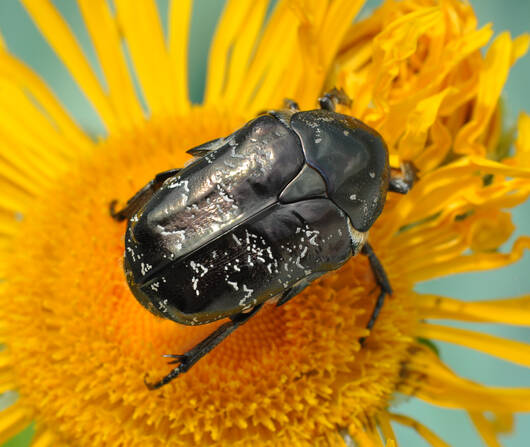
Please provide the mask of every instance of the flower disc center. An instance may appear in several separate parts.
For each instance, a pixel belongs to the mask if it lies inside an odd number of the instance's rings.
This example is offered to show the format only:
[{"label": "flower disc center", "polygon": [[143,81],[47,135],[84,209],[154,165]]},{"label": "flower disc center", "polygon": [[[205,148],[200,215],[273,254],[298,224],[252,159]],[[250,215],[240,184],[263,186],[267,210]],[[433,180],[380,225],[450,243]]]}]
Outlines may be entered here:
[{"label": "flower disc center", "polygon": [[[227,135],[243,123],[243,119],[212,110],[198,109],[177,121],[152,122],[133,134],[120,136],[102,144],[90,160],[83,160],[55,184],[54,190],[44,191],[21,222],[7,284],[3,321],[8,322],[8,336],[21,397],[68,441],[80,446],[118,442],[128,445],[203,445],[221,438],[229,446],[231,440],[258,438],[272,443],[280,436],[297,440],[308,425],[307,433],[328,433],[327,427],[318,428],[319,420],[345,427],[354,417],[373,414],[385,405],[399,378],[399,370],[407,345],[405,334],[411,331],[412,312],[398,281],[364,347],[359,344],[379,291],[366,259],[357,256],[338,271],[329,274],[279,309],[269,304],[186,373],[157,392],[149,392],[142,381],[146,373],[154,381],[170,371],[161,354],[181,354],[212,332],[218,324],[188,327],[154,317],[137,302],[126,285],[122,265],[124,224],[115,222],[109,215],[109,202],[117,198],[122,204],[159,171],[182,166],[189,157],[184,150],[211,139]],[[393,265],[385,266],[391,277]]]}]

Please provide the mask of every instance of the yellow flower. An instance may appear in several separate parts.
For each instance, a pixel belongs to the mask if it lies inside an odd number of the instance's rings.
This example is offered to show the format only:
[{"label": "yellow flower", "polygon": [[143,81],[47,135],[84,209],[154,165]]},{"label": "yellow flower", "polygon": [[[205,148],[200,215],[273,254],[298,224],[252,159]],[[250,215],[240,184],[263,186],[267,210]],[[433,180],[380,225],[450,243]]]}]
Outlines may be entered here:
[{"label": "yellow flower", "polygon": [[[397,446],[391,422],[412,427],[434,447],[447,445],[440,437],[414,420],[394,412],[394,399],[400,392],[440,406],[466,410],[488,446],[498,446],[497,434],[510,429],[512,413],[530,410],[530,389],[486,387],[455,375],[437,355],[427,340],[442,340],[472,348],[524,366],[530,366],[530,345],[426,321],[436,319],[530,325],[530,295],[504,300],[467,302],[414,292],[414,283],[448,274],[497,268],[516,261],[530,245],[530,237],[519,237],[508,254],[497,251],[514,229],[507,209],[524,202],[530,193],[530,117],[520,116],[515,154],[507,159],[498,154],[501,137],[500,92],[510,67],[528,48],[528,35],[514,39],[501,33],[483,57],[480,51],[492,37],[490,27],[479,29],[470,5],[456,0],[387,1],[368,18],[351,25],[363,1],[281,1],[267,21],[268,1],[229,1],[212,43],[204,104],[197,106],[188,102],[186,66],[191,1],[171,1],[168,38],[165,42],[154,1],[114,0],[115,12],[105,0],[77,0],[105,78],[105,87],[99,82],[67,25],[48,0],[23,0],[24,6],[103,121],[108,134],[94,142],[69,116],[46,85],[2,45],[0,52],[0,339],[6,348],[0,352],[0,392],[17,391],[18,400],[0,413],[0,443],[35,420],[34,446],[85,445],[161,446],[210,445],[242,446],[343,445],[354,440],[361,446]],[[420,179],[407,196],[390,194],[383,214],[370,231],[370,241],[388,273],[394,291],[363,346],[359,345],[378,291],[366,258],[357,257],[316,283],[280,309],[269,305],[177,380],[155,392],[147,391],[142,376],[160,377],[169,371],[160,354],[183,353],[215,328],[215,324],[189,328],[153,317],[133,298],[125,283],[121,263],[124,227],[109,218],[108,205],[112,199],[126,200],[156,173],[186,163],[186,149],[210,139],[229,134],[262,110],[280,107],[285,96],[297,100],[303,109],[315,108],[318,95],[333,86],[342,87],[354,103],[341,109],[378,130],[388,143],[392,167],[410,159],[419,169]],[[143,111],[131,72],[135,73],[149,111]]]}]

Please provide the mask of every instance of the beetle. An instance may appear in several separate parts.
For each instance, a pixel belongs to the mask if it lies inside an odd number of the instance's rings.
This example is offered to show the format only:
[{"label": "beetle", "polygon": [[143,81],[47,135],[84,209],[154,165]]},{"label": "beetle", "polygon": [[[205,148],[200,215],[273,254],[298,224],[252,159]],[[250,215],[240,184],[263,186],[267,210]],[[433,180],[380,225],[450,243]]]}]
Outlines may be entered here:
[{"label": "beetle", "polygon": [[123,209],[116,210],[116,200],[110,203],[110,213],[117,221],[128,220],[125,238],[124,269],[129,287],[139,302],[153,314],[186,325],[199,325],[225,318],[229,320],[186,353],[165,356],[174,359],[168,363],[179,364],[157,383],[145,383],[151,389],[159,388],[185,372],[235,330],[255,315],[267,300],[277,300],[278,307],[290,300],[321,275],[339,268],[351,257],[359,253],[367,256],[380,291],[366,328],[373,328],[386,295],[393,293],[386,273],[367,240],[368,231],[382,211],[388,190],[405,194],[414,182],[415,170],[411,163],[404,163],[399,174],[389,167],[387,144],[377,132],[357,119],[335,112],[336,103],[349,104],[349,98],[341,91],[335,89],[319,98],[320,110],[301,111],[294,101],[286,100],[284,109],[267,111],[227,137],[216,139],[186,151],[196,158],[182,169],[174,169],[160,173],[128,201]]}]

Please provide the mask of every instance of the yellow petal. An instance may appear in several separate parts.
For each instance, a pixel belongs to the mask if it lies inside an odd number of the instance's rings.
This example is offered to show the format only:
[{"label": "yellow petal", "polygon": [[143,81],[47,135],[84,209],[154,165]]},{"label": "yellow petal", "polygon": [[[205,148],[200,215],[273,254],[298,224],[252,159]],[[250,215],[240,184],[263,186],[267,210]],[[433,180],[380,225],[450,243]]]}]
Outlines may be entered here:
[{"label": "yellow petal", "polygon": [[510,340],[490,335],[472,331],[427,323],[419,323],[416,329],[416,333],[418,337],[437,340],[457,344],[481,351],[500,358],[523,366],[530,367],[530,345],[520,342]]},{"label": "yellow petal", "polygon": [[478,92],[471,120],[459,132],[456,138],[454,152],[461,154],[484,154],[484,148],[480,139],[487,126],[499,99],[503,87],[507,78],[510,66],[514,63],[517,57],[521,55],[522,46],[520,41],[515,47],[508,33],[506,32],[499,35],[492,44],[486,56],[484,70],[481,71],[479,82]]},{"label": "yellow petal", "polygon": [[9,439],[20,432],[27,426],[29,425],[31,418],[29,411],[17,403],[0,412],[0,444],[4,444]]},{"label": "yellow petal", "polygon": [[156,4],[155,2],[143,0],[132,2],[128,0],[115,0],[117,18],[126,40],[134,67],[151,114],[155,116],[174,114],[187,110],[188,106],[187,97],[177,97],[174,83],[175,75],[175,70],[186,70],[188,66],[182,67],[176,67],[172,65],[166,46]]},{"label": "yellow petal", "polygon": [[[239,102],[240,89],[245,88],[245,77],[250,64],[253,52],[257,43],[259,33],[262,29],[268,5],[268,1],[255,1],[234,40],[230,58],[222,100],[234,105]],[[213,76],[220,76],[213,64],[210,70]]]},{"label": "yellow petal", "polygon": [[177,98],[181,98],[180,105],[182,110],[187,110],[188,106],[188,43],[189,30],[191,20],[192,4],[192,0],[172,0],[170,4],[169,15],[169,54],[174,72],[174,84],[175,94]]},{"label": "yellow petal", "polygon": [[403,160],[414,160],[424,149],[429,131],[438,115],[440,106],[442,102],[454,88],[447,88],[437,94],[418,102],[417,106],[410,113],[407,121],[405,133],[399,143],[399,151],[400,155]]},{"label": "yellow petal", "polygon": [[444,407],[466,409],[472,411],[491,411],[501,413],[523,411],[530,411],[530,388],[514,388],[486,387],[456,376],[439,358],[430,348],[417,344],[413,348],[413,354],[409,362],[405,364],[402,373],[402,382],[398,389],[407,394],[413,395],[428,402]]},{"label": "yellow petal", "polygon": [[377,416],[378,424],[383,436],[387,443],[387,447],[389,442],[393,442],[397,439],[391,424],[389,415],[387,412],[383,412]]},{"label": "yellow petal", "polygon": [[433,447],[451,447],[446,443],[433,432],[425,426],[417,421],[407,416],[393,413],[390,413],[390,419],[402,425],[408,426],[414,430]]},{"label": "yellow petal", "polygon": [[461,273],[479,271],[500,268],[516,262],[522,257],[524,250],[530,248],[530,237],[521,237],[516,240],[510,253],[505,254],[499,253],[479,253],[468,255],[463,255],[455,258],[443,259],[431,259],[431,264],[419,262],[407,271],[415,281],[421,281],[457,273]]},{"label": "yellow petal", "polygon": [[[64,146],[74,146],[78,152],[87,153],[93,146],[89,139],[71,118],[46,84],[24,64],[6,52],[0,50],[0,78],[10,82],[20,90],[26,92],[30,99],[35,100],[50,119],[52,124],[59,130],[66,140]],[[62,146],[62,153],[66,152]]]},{"label": "yellow petal", "polygon": [[122,49],[122,44],[116,22],[112,16],[108,3],[104,0],[78,0],[79,6],[96,52],[108,86],[109,98],[121,122],[130,127],[143,120],[143,112],[135,93],[133,84]]},{"label": "yellow petal", "polygon": [[470,418],[477,430],[483,440],[488,447],[502,447],[497,438],[496,434],[491,425],[490,421],[480,412],[469,412]]},{"label": "yellow petal", "polygon": [[80,87],[101,117],[108,131],[116,130],[118,126],[117,118],[110,102],[85,57],[76,39],[63,19],[49,0],[21,0],[24,6],[48,42],[68,69]]},{"label": "yellow petal", "polygon": [[226,82],[227,70],[227,59],[228,51],[238,35],[253,7],[252,3],[246,1],[236,0],[231,0],[226,3],[222,17],[217,27],[210,51],[208,66],[208,76],[205,88],[205,103],[211,103],[219,100]]},{"label": "yellow petal", "polygon": [[60,445],[55,435],[49,430],[43,430],[36,433],[33,438],[31,442],[30,447],[62,447],[62,442]]},{"label": "yellow petal", "polygon": [[518,136],[515,145],[515,155],[504,162],[509,165],[530,168],[530,116],[526,113],[521,113],[518,120]]},{"label": "yellow petal", "polygon": [[495,300],[469,302],[441,296],[422,294],[417,296],[417,303],[420,313],[423,318],[433,318],[450,319],[462,321],[473,321],[494,322],[506,324],[521,325],[530,325],[530,295],[526,295],[522,297],[513,299]]}]

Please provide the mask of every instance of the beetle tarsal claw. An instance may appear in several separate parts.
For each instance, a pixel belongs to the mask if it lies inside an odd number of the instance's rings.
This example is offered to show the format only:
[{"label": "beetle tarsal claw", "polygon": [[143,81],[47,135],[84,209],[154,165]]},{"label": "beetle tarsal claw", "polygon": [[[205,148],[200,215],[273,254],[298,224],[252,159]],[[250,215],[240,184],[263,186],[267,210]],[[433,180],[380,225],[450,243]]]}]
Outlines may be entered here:
[{"label": "beetle tarsal claw", "polygon": [[119,219],[120,215],[120,213],[116,211],[116,206],[118,202],[118,201],[116,198],[109,203],[109,212],[111,216],[112,217],[117,220]]},{"label": "beetle tarsal claw", "polygon": [[145,386],[150,390],[153,390],[157,388],[157,383],[154,383],[150,382],[147,380],[148,374],[146,373],[143,378]]}]

